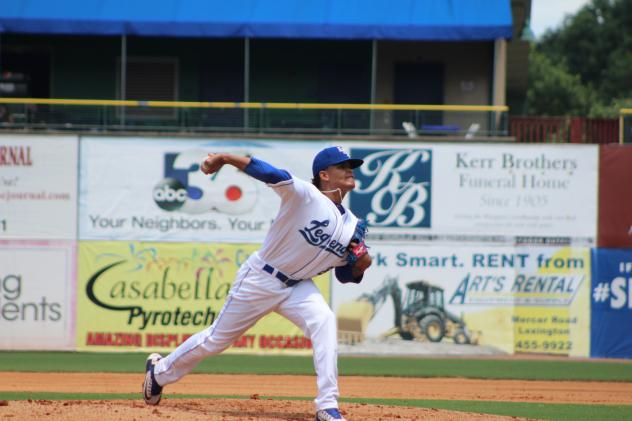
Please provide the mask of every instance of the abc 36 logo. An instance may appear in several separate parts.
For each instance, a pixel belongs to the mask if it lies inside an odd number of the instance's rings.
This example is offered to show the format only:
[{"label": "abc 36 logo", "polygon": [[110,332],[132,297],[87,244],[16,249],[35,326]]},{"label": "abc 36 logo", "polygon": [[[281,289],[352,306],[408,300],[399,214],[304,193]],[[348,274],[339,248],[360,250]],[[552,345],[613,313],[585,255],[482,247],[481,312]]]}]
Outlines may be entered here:
[{"label": "abc 36 logo", "polygon": [[211,211],[230,214],[243,214],[252,210],[257,202],[258,190],[255,182],[247,175],[232,166],[225,166],[216,173],[209,176],[204,174],[200,170],[200,163],[208,153],[202,150],[189,150],[179,153],[166,153],[164,157],[164,178],[157,183],[153,190],[153,199],[157,206],[168,212],[178,211],[188,214],[199,214]]}]

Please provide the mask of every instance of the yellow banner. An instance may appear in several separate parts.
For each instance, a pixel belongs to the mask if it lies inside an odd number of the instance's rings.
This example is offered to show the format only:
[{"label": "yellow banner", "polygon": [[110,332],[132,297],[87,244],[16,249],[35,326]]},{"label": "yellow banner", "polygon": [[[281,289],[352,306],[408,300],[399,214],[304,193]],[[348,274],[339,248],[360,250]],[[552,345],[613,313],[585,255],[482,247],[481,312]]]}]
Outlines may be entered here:
[{"label": "yellow banner", "polygon": [[[209,326],[220,312],[239,267],[260,246],[252,244],[220,244],[86,241],[79,244],[79,271],[77,285],[77,350],[108,351],[149,350],[166,351],[173,349],[191,335]],[[311,352],[311,344],[296,325],[274,313],[265,317],[235,342],[227,352],[240,353],[252,353]],[[329,275],[323,275],[314,280],[325,298],[329,299]]]},{"label": "yellow banner", "polygon": [[522,277],[514,291],[514,296],[541,300],[554,296],[568,300],[568,305],[550,306],[515,306],[512,318],[514,330],[514,352],[519,353],[539,353],[586,357],[590,355],[589,328],[590,316],[590,254],[588,248],[577,248],[565,247],[549,255],[542,254],[538,255],[538,270],[536,274]]}]

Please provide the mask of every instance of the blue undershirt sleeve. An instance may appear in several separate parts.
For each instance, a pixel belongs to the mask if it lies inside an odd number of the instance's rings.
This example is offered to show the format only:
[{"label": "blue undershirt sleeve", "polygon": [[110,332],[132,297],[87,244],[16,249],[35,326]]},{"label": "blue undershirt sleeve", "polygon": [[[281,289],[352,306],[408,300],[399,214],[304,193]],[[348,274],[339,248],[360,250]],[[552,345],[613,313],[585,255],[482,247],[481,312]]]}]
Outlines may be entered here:
[{"label": "blue undershirt sleeve", "polygon": [[285,170],[279,169],[266,162],[251,156],[251,161],[245,168],[245,172],[252,177],[269,184],[275,184],[284,181],[290,180],[293,177]]},{"label": "blue undershirt sleeve", "polygon": [[334,269],[336,277],[341,283],[350,283],[348,282],[356,283],[360,283],[363,278],[363,274],[358,277],[359,278],[354,278],[352,272],[352,266],[348,264],[346,265],[337,267]]}]

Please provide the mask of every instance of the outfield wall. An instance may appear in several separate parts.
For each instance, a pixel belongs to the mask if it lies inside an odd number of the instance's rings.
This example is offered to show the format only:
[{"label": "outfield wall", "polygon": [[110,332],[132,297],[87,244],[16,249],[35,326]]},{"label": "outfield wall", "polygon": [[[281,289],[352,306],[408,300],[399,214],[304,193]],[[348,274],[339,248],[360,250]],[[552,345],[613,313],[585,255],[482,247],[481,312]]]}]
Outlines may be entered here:
[{"label": "outfield wall", "polygon": [[[575,356],[632,357],[632,345],[621,327],[632,321],[632,259],[622,229],[632,226],[631,213],[612,205],[622,193],[621,180],[632,175],[629,148],[599,147],[595,145],[532,145],[404,142],[390,145],[364,142],[342,142],[352,157],[365,160],[365,165],[356,171],[357,188],[345,198],[346,204],[356,215],[369,221],[368,243],[375,262],[360,285],[343,285],[325,275],[316,281],[339,319],[341,341],[352,351],[371,343],[391,344],[393,337],[411,336],[412,353],[541,353]],[[209,150],[257,156],[304,179],[311,179],[311,157],[331,142],[229,139],[188,139],[129,137],[2,135],[0,147],[0,349],[167,350],[215,320],[240,264],[261,244],[278,208],[279,198],[265,185],[228,166],[210,178],[199,172],[198,164]],[[227,353],[309,353],[311,345],[298,329],[277,315],[270,315],[245,334]],[[420,298],[408,284],[421,281],[430,286],[435,306],[448,312],[446,330],[438,343],[431,343],[419,328],[407,326],[403,335],[396,335],[397,314]],[[470,340],[464,345],[450,325],[466,329]]]}]

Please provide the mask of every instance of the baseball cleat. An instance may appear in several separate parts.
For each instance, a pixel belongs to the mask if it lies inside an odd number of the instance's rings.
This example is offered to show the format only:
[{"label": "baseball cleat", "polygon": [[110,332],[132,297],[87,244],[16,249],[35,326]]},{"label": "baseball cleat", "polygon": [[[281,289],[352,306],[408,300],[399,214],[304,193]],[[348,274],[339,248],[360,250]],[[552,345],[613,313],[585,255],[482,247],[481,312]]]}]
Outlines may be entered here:
[{"label": "baseball cleat", "polygon": [[318,410],[316,414],[316,421],[347,421],[342,416],[337,408],[329,408],[322,410]]},{"label": "baseball cleat", "polygon": [[151,405],[158,405],[161,399],[162,391],[162,387],[157,382],[154,375],[154,367],[159,360],[162,359],[161,354],[153,353],[148,356],[146,363],[146,374],[142,389],[143,397],[146,404]]}]

